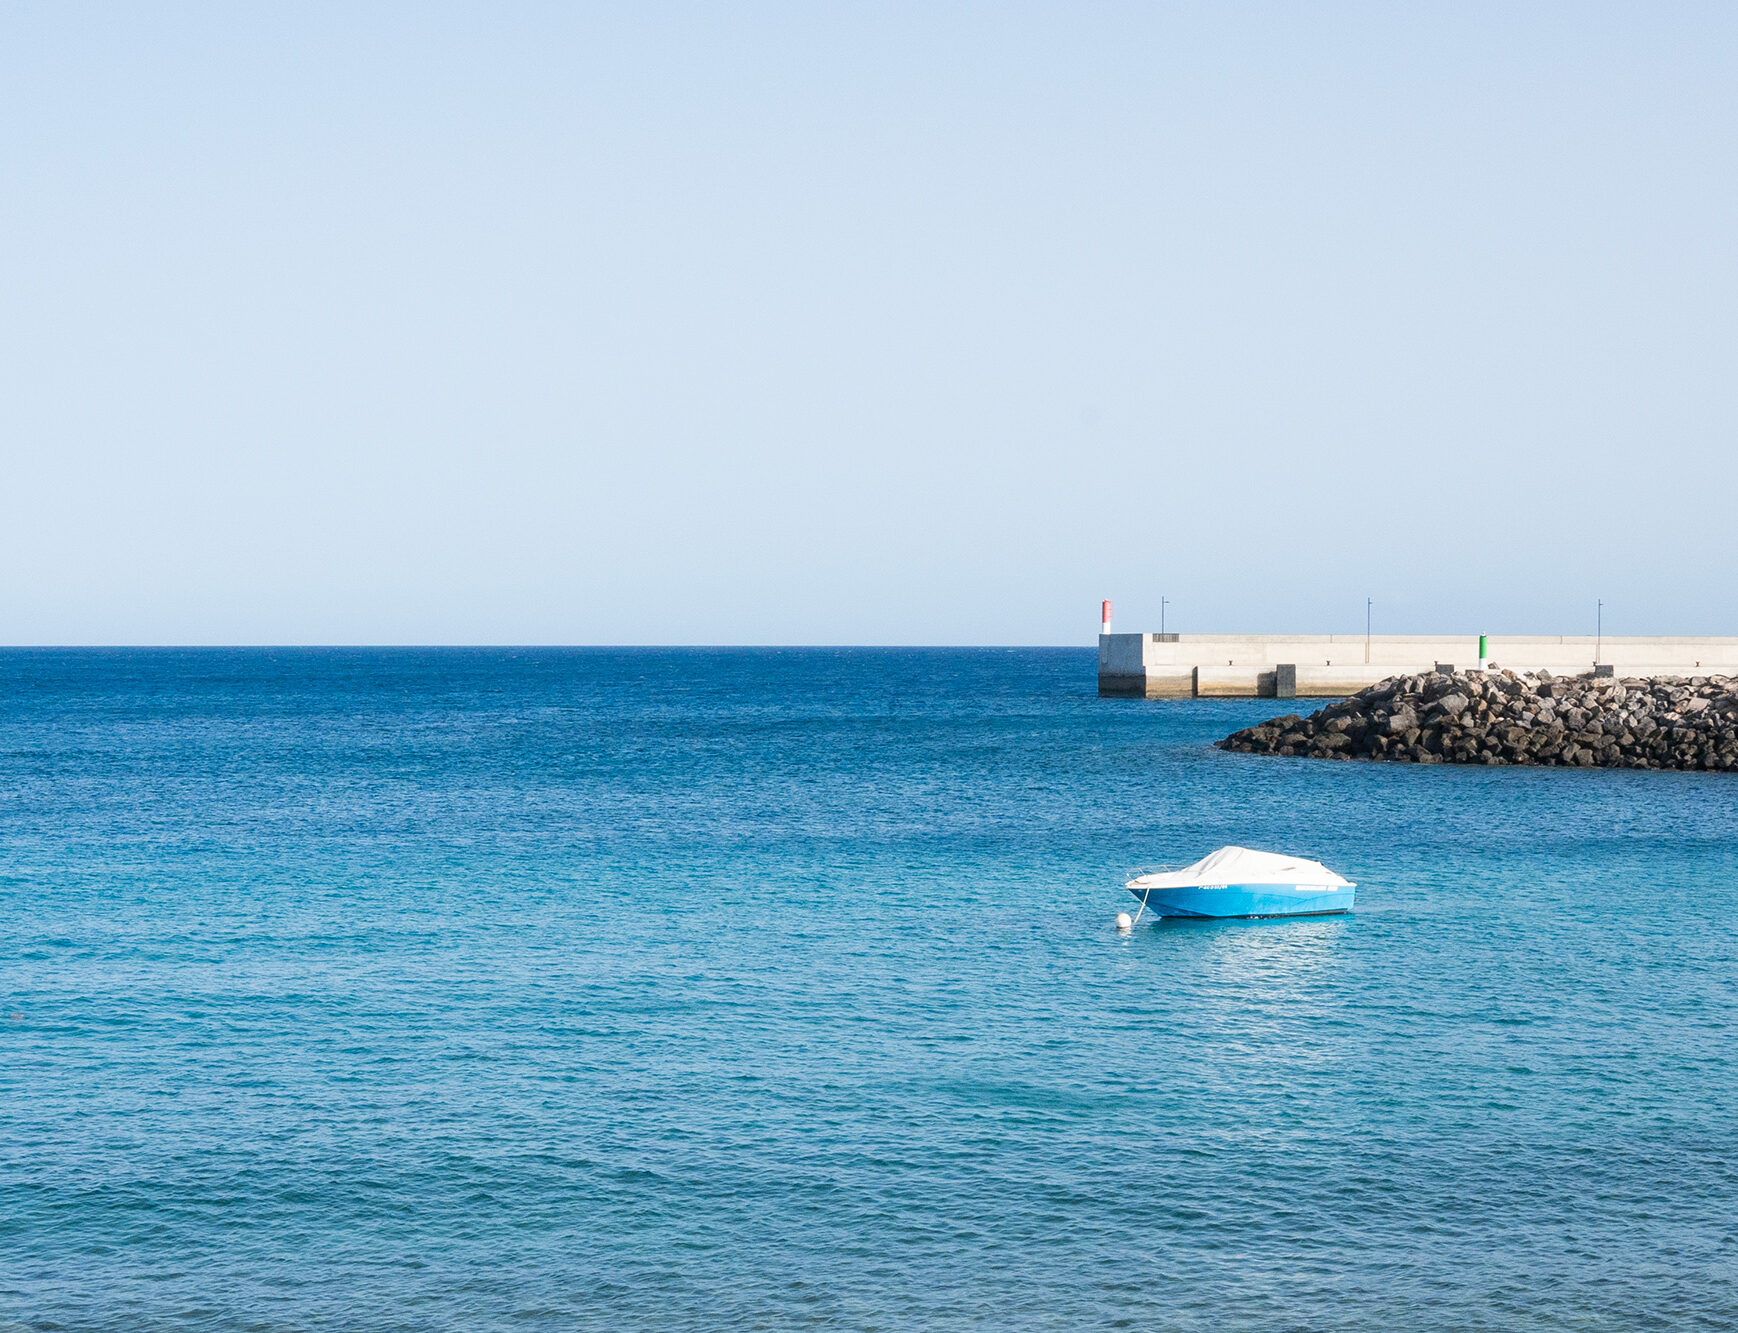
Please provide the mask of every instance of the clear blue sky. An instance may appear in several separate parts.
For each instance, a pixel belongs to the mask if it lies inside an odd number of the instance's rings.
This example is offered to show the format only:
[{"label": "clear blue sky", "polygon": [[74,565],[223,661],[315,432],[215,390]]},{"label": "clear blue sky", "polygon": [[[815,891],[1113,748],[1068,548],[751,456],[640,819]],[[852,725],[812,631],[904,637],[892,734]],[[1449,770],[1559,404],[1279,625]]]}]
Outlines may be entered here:
[{"label": "clear blue sky", "polygon": [[1738,9],[1726,4],[1014,5],[55,4],[0,8],[0,641],[15,643],[1091,643],[1100,597],[1116,598],[1121,628],[1156,628],[1161,594],[1180,630],[1360,630],[1372,595],[1378,631],[1590,632],[1599,596],[1610,632],[1738,633]]}]

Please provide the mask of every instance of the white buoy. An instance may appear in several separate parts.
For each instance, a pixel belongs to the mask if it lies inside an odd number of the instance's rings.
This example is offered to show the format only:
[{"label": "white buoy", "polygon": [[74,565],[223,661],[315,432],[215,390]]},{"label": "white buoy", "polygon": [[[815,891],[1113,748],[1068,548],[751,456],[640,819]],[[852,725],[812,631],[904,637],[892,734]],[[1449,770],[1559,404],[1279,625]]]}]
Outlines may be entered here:
[{"label": "white buoy", "polygon": [[1116,917],[1115,922],[1117,930],[1122,933],[1128,933],[1132,928],[1132,920],[1129,914],[1125,912],[1119,912]]}]

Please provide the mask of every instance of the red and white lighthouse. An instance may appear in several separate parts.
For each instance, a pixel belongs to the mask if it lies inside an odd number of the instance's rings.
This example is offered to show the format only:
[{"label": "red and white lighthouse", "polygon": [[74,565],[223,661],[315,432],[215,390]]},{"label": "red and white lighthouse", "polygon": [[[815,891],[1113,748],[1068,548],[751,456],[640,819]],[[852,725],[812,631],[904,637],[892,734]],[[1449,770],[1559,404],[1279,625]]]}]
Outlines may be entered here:
[{"label": "red and white lighthouse", "polygon": [[1102,601],[1101,634],[1108,635],[1112,633],[1112,603],[1109,599]]}]

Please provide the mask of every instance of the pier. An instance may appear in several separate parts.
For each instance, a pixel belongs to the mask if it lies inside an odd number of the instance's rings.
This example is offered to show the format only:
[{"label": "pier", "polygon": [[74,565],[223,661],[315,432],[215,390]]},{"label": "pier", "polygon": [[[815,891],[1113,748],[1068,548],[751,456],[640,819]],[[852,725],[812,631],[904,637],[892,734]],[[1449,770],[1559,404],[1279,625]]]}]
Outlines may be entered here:
[{"label": "pier", "polygon": [[1521,672],[1549,671],[1558,675],[1595,674],[1625,677],[1738,675],[1738,637],[1487,636],[1473,635],[1340,635],[1103,633],[1099,636],[1098,691],[1104,697],[1185,698],[1235,697],[1324,698],[1346,696],[1388,677],[1452,668],[1462,671],[1479,668],[1481,640],[1485,664]]}]

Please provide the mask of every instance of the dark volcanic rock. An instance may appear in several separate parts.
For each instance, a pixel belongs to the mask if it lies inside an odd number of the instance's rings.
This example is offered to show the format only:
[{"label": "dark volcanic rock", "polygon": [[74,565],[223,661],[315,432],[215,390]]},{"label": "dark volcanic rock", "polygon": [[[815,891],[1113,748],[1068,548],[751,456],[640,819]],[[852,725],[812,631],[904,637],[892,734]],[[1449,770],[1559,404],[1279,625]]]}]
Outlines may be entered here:
[{"label": "dark volcanic rock", "polygon": [[1495,670],[1451,675],[1435,673],[1391,678],[1303,718],[1291,713],[1236,733],[1217,744],[1227,750],[1320,758],[1530,765],[1662,768],[1738,771],[1738,681],[1728,677],[1658,678],[1554,677],[1549,671],[1523,675]]}]

